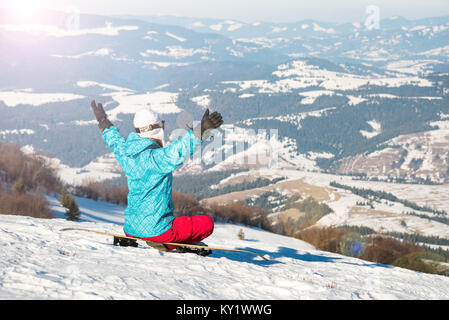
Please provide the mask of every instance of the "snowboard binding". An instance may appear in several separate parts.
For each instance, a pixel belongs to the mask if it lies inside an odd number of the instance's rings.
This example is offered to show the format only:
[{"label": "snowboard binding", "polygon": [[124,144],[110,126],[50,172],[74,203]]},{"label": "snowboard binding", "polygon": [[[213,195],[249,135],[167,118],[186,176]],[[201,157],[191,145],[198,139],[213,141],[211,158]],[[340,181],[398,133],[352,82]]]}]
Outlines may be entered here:
[{"label": "snowboard binding", "polygon": [[[212,253],[212,250],[204,248],[200,248],[190,247],[179,245],[169,245],[162,243],[154,242],[150,241],[146,241],[147,244],[152,247],[162,252],[166,252],[187,253],[194,253],[201,256],[206,256]],[[196,243],[199,245],[206,245],[203,243]]]},{"label": "snowboard binding", "polygon": [[116,246],[131,247],[138,247],[138,244],[136,240],[132,239],[123,238],[114,236],[113,244]]},{"label": "snowboard binding", "polygon": [[[201,256],[207,256],[211,254],[212,252],[212,250],[204,248],[198,248],[181,246],[177,246],[176,248],[176,252],[181,253],[194,253]],[[199,245],[206,245],[203,243],[196,243]]]}]

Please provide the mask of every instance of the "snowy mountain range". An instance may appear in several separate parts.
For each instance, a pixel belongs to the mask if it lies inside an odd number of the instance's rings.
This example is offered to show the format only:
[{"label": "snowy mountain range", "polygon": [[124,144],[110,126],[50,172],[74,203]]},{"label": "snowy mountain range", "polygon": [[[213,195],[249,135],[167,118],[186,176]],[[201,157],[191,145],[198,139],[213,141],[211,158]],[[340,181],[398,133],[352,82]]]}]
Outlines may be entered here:
[{"label": "snowy mountain range", "polygon": [[[222,150],[225,155],[222,162],[193,161],[185,166],[184,171],[190,172],[252,166],[235,164],[234,158],[243,159],[270,141],[280,156],[278,163],[281,167],[402,178],[417,181],[428,180],[440,183],[449,181],[449,159],[447,145],[449,65],[447,61],[449,41],[449,17],[441,17],[418,20],[408,20],[398,17],[381,20],[379,29],[368,30],[363,23],[339,24],[308,21],[286,24],[262,22],[250,24],[231,20],[201,19],[174,17],[109,17],[81,14],[77,28],[67,24],[71,13],[49,12],[41,20],[18,24],[5,10],[0,10],[1,23],[0,82],[0,139],[7,142],[17,142],[31,152],[41,151],[51,158],[61,171],[75,173],[77,183],[86,176],[108,178],[120,175],[120,171],[100,137],[89,105],[92,99],[103,102],[112,121],[126,137],[132,130],[132,117],[137,110],[146,106],[162,114],[170,129],[184,128],[188,118],[199,120],[206,107],[222,112],[225,121]],[[232,158],[226,157],[226,151],[243,136],[248,147],[244,154],[237,154]],[[250,132],[278,130],[278,138],[273,142],[267,135]],[[202,159],[211,159],[211,153],[205,150]],[[256,163],[255,167],[264,167],[267,163]]]},{"label": "snowy mountain range", "polygon": [[[207,241],[209,245],[252,250],[270,258],[269,262],[245,253],[215,251],[207,257],[199,257],[193,254],[162,253],[142,243],[137,247],[114,247],[110,237],[94,234],[71,231],[61,232],[61,228],[77,226],[105,232],[122,233],[123,221],[123,207],[81,198],[77,198],[82,214],[80,222],[76,223],[62,219],[64,210],[56,199],[49,197],[53,209],[60,218],[50,219],[39,219],[21,216],[0,215],[0,299],[76,299],[217,300],[263,300],[352,299],[356,300],[387,299],[415,299],[424,300],[449,298],[449,278],[442,276],[425,274],[395,267],[370,262],[318,250],[303,241],[243,226],[217,223],[213,234]],[[241,229],[246,239],[240,240],[237,235]]]},{"label": "snowy mountain range", "polygon": [[448,17],[439,17],[416,20],[410,20],[396,16],[380,20],[378,28],[368,28],[362,20],[351,23],[333,23],[311,20],[307,20],[290,23],[278,23],[262,22],[248,23],[231,20],[205,19],[164,16],[154,16],[152,17],[133,17],[149,22],[161,24],[176,25],[202,33],[216,33],[233,39],[235,45],[241,48],[240,56],[252,50],[256,51],[262,48],[270,48],[283,53],[293,58],[308,56],[331,57],[345,58],[358,60],[384,61],[415,56],[438,57],[444,61],[444,55],[447,50],[447,46],[440,47],[442,43],[446,44],[448,33]]}]

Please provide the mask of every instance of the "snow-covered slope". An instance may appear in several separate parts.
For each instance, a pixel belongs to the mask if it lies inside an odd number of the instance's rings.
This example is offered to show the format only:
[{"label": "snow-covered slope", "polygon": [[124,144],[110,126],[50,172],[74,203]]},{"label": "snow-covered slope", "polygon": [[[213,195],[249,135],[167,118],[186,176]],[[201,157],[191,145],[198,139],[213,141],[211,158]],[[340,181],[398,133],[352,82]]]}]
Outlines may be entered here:
[{"label": "snow-covered slope", "polygon": [[[193,254],[162,253],[141,243],[139,248],[115,247],[109,237],[95,234],[76,232],[59,232],[64,227],[74,226],[118,233],[122,232],[122,207],[78,198],[82,213],[82,221],[72,222],[59,218],[46,220],[20,216],[0,215],[0,299],[235,299],[449,299],[449,278],[441,276],[420,273],[316,250],[310,245],[302,241],[247,227],[217,223],[213,234],[207,241],[209,245],[253,250],[257,253],[270,256],[270,262],[247,254],[214,251],[209,257],[199,257]],[[55,199],[50,199],[54,210],[61,216],[62,211]],[[246,240],[239,240],[237,234],[241,228],[244,232]]]}]

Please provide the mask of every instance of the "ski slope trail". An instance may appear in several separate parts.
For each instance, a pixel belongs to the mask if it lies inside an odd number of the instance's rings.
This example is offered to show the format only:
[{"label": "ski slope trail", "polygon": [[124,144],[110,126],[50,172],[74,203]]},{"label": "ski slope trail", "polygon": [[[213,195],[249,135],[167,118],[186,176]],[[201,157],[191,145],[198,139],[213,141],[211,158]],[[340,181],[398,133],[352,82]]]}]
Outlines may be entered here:
[{"label": "ski slope trail", "polygon": [[[191,253],[162,253],[140,242],[138,248],[113,246],[111,237],[95,234],[72,231],[60,232],[61,228],[76,227],[121,234],[123,226],[120,217],[121,207],[99,202],[77,198],[82,214],[81,222],[72,222],[61,218],[49,219],[38,219],[24,216],[0,215],[0,299],[190,299],[199,300],[228,299],[281,299],[285,300],[298,299],[449,299],[449,277],[425,274],[317,250],[303,241],[244,226],[217,223],[213,235],[206,240],[209,245],[255,251],[269,257],[269,261],[244,253],[215,251],[207,257],[201,257]],[[60,214],[61,210],[56,200],[50,198],[54,210]],[[246,240],[240,240],[237,235],[242,228]]]}]

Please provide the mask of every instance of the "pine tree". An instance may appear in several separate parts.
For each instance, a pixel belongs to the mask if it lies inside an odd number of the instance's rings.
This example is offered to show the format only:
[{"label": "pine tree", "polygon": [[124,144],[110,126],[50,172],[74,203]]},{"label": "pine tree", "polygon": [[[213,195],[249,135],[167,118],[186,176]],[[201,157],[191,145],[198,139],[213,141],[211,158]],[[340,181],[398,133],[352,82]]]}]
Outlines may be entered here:
[{"label": "pine tree", "polygon": [[61,194],[59,200],[62,206],[67,208],[68,202],[68,193],[66,188],[64,186],[61,190]]},{"label": "pine tree", "polygon": [[68,206],[66,211],[65,214],[66,215],[68,220],[77,221],[80,219],[80,214],[79,207],[75,199],[70,195],[69,194]]},{"label": "pine tree", "polygon": [[79,207],[74,197],[69,193],[68,192],[64,186],[61,191],[60,201],[62,206],[66,208],[66,210],[65,214],[68,220],[75,221],[79,220],[80,218],[80,212]]}]

